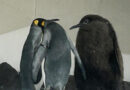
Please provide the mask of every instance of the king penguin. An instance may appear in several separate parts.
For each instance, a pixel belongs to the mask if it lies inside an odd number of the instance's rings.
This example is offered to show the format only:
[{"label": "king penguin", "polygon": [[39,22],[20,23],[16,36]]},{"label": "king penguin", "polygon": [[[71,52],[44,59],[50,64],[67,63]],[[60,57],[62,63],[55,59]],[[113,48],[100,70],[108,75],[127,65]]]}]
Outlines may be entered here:
[{"label": "king penguin", "polygon": [[77,36],[76,43],[76,47],[80,56],[86,71],[87,79],[85,80],[83,80],[80,69],[77,63],[75,65],[75,79],[77,84],[78,90],[119,90],[120,84],[122,82],[123,78],[123,62],[121,52],[119,47],[118,42],[115,31],[110,22],[106,19],[98,15],[86,15],[81,19],[80,23],[71,27],[70,29],[73,29],[79,27],[79,30]]},{"label": "king penguin", "polygon": [[72,42],[67,36],[65,31],[59,24],[55,22],[51,22],[44,19],[43,20],[41,24],[43,24],[44,25],[42,31],[43,29],[43,38],[41,44],[36,53],[33,60],[33,64],[32,75],[34,82],[37,80],[37,76],[40,68],[40,66],[43,60],[44,57],[45,59],[44,67],[45,77],[45,90],[64,90],[69,77],[70,70],[71,64],[71,49],[75,55],[77,59],[77,61],[81,71],[84,78],[84,79],[86,78],[85,71],[85,70],[82,63],[77,51]]},{"label": "king penguin", "polygon": [[[33,59],[35,55],[37,52],[37,50],[41,44],[41,40],[43,35],[42,28],[44,23],[42,23],[42,19],[40,18],[36,18],[38,19],[33,20],[32,25],[31,23],[30,31],[28,35],[24,45],[23,48],[21,59],[20,66],[20,72],[21,86],[22,90],[35,90],[34,83],[39,83],[38,82],[40,81],[42,75],[41,74],[41,67],[40,69],[38,73],[39,73],[37,77],[37,80],[34,82],[33,83],[32,74],[32,65]],[[58,19],[53,20],[55,21]]]}]

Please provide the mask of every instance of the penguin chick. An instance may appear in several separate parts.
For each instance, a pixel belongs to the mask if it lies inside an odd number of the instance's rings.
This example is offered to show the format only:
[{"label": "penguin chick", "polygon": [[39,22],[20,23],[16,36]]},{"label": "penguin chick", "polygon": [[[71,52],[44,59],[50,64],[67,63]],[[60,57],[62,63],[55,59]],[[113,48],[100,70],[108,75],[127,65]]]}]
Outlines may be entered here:
[{"label": "penguin chick", "polygon": [[119,90],[119,88],[120,84],[123,79],[123,62],[122,57],[118,43],[117,39],[116,34],[110,22],[106,19],[100,16],[96,15],[87,15],[81,19],[80,23],[76,25],[71,27],[70,29],[73,29],[79,27],[79,30],[77,36],[76,43],[76,47],[80,56],[86,71],[87,79],[85,80],[83,80],[82,76],[80,73],[79,67],[76,62],[75,67],[75,79],[79,90]]}]

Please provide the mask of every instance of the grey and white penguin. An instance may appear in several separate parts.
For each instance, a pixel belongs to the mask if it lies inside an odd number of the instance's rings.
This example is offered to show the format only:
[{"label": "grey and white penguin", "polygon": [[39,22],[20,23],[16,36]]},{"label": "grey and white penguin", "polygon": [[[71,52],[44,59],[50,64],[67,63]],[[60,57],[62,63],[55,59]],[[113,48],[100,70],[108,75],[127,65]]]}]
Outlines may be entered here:
[{"label": "grey and white penguin", "polygon": [[78,90],[119,90],[120,84],[123,79],[123,62],[121,52],[119,47],[118,42],[115,31],[110,22],[106,19],[98,15],[86,15],[81,19],[80,23],[71,27],[70,29],[73,29],[79,27],[79,30],[77,36],[76,43],[76,47],[80,56],[86,71],[86,75],[87,79],[85,80],[83,80],[83,78],[81,74],[80,74],[81,72],[77,63],[76,62],[75,69],[75,79],[77,84]]},{"label": "grey and white penguin", "polygon": [[72,42],[67,36],[65,31],[59,24],[55,22],[51,22],[51,23],[44,19],[42,23],[44,24],[42,31],[43,29],[43,38],[40,46],[37,50],[37,52],[34,57],[33,61],[33,65],[32,74],[34,82],[37,80],[37,76],[40,68],[40,66],[43,60],[44,57],[45,59],[44,67],[45,77],[45,90],[64,90],[65,86],[67,83],[69,76],[71,64],[71,49],[75,55],[77,59],[77,61],[81,71],[84,78],[84,79],[86,78],[85,71],[85,70],[78,54],[77,51]]},{"label": "grey and white penguin", "polygon": [[[33,21],[31,25],[30,30],[30,31],[28,35],[24,45],[23,48],[21,59],[20,66],[20,73],[21,89],[24,90],[35,90],[34,83],[32,77],[32,67],[33,59],[35,55],[37,52],[38,47],[41,45],[41,41],[43,34],[42,29],[44,22],[43,24],[41,18],[39,18],[34,20]],[[37,83],[40,81],[42,75],[41,72],[41,68],[40,68],[38,76],[36,81],[34,82]],[[52,21],[57,21],[57,19],[52,19],[54,20],[47,20],[51,22]]]}]

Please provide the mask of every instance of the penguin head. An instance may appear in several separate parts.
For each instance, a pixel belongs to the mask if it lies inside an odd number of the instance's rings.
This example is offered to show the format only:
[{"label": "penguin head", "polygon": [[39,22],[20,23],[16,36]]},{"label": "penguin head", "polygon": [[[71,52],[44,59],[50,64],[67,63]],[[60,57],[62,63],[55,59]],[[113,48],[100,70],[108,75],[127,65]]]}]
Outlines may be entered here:
[{"label": "penguin head", "polygon": [[70,28],[70,30],[76,28],[80,28],[80,30],[88,31],[93,30],[99,30],[99,27],[101,29],[102,27],[102,29],[106,28],[109,23],[109,21],[102,17],[97,15],[88,15],[84,16],[80,21],[79,24],[75,25]]},{"label": "penguin head", "polygon": [[47,20],[42,18],[38,18],[34,20],[33,21],[32,26],[36,26],[40,27],[43,31],[45,27],[46,28],[48,24],[49,24],[55,21],[58,21],[60,19],[55,19]]}]

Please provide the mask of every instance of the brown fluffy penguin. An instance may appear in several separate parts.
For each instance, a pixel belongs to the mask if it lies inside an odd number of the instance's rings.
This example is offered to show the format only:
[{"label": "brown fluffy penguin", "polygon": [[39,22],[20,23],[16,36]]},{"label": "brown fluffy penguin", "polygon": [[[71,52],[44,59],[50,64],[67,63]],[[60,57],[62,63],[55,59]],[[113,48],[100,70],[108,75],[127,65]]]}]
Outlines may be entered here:
[{"label": "brown fluffy penguin", "polygon": [[100,16],[96,15],[87,15],[81,19],[80,23],[76,25],[71,27],[70,29],[73,29],[79,27],[79,29],[76,41],[76,46],[79,54],[86,70],[86,75],[87,79],[85,81],[83,78],[81,74],[81,72],[77,63],[76,62],[75,69],[75,78],[78,90],[119,90],[120,84],[123,79],[123,62],[122,57],[118,43],[117,39],[116,34],[110,22],[106,19]]}]

